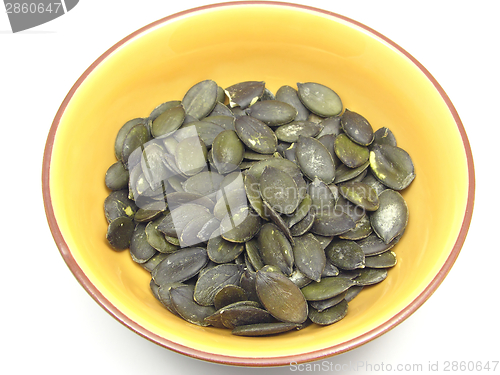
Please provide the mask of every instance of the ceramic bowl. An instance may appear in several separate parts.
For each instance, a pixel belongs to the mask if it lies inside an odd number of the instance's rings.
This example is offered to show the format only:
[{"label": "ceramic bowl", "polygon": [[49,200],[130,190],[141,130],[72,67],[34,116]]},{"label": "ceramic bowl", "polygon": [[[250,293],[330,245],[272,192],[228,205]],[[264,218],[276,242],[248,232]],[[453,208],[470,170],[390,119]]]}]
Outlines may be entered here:
[{"label": "ceramic bowl", "polygon": [[[43,193],[47,216],[54,239],[65,261],[80,283],[101,306],[123,324],[146,338],[166,348],[197,358],[220,363],[254,366],[277,365],[316,360],[355,348],[383,334],[404,320],[423,304],[441,283],[458,256],[470,223],[474,198],[474,173],[470,147],[458,114],[444,91],[427,70],[406,51],[379,33],[357,22],[330,12],[294,4],[263,2],[239,2],[206,6],[172,15],[146,26],[120,41],[95,61],[72,87],[56,115],[48,137],[43,164]],[[366,289],[350,303],[347,317],[331,326],[312,325],[302,330],[274,336],[250,338],[234,336],[227,330],[190,324],[171,314],[154,298],[149,288],[150,275],[125,252],[112,251],[105,238],[107,224],[103,211],[103,201],[109,193],[104,184],[105,171],[115,160],[113,144],[118,130],[129,119],[148,116],[154,107],[165,101],[181,99],[189,87],[204,79],[214,79],[222,88],[245,80],[262,80],[273,93],[282,85],[294,85],[298,82],[319,82],[333,88],[342,98],[344,106],[365,116],[375,128],[390,127],[402,147],[412,156],[417,177],[404,194],[411,217],[405,234],[395,249],[399,261],[384,282]]]}]

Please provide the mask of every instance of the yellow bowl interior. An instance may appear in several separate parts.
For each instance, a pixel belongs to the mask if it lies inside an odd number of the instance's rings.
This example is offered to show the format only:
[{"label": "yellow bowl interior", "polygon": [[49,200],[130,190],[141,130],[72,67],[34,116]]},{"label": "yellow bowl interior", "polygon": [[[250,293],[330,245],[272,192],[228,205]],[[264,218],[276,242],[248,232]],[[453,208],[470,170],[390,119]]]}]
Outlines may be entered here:
[{"label": "yellow bowl interior", "polygon": [[[159,337],[203,353],[245,358],[273,358],[313,352],[354,340],[385,323],[412,303],[436,276],[449,256],[456,241],[465,213],[469,183],[465,149],[452,113],[436,88],[413,62],[390,44],[361,27],[335,16],[294,7],[261,5],[225,6],[200,10],[165,21],[137,35],[107,56],[88,76],[77,89],[63,113],[55,137],[51,159],[49,187],[56,221],[73,258],[97,290],[126,317]],[[367,288],[350,303],[347,317],[335,325],[323,327],[313,325],[300,331],[264,338],[248,338],[232,336],[229,330],[199,327],[185,322],[169,313],[153,296],[149,288],[150,274],[133,262],[128,252],[119,253],[110,249],[105,238],[107,225],[103,212],[103,201],[109,193],[104,184],[105,171],[115,161],[113,145],[118,130],[129,119],[148,116],[153,108],[164,101],[181,99],[188,88],[203,79],[214,79],[222,88],[244,80],[263,80],[274,93],[280,86],[310,81],[322,83],[334,89],[341,97],[345,107],[364,115],[375,129],[385,126],[392,130],[401,146],[413,157],[417,178],[403,194],[409,206],[410,218],[406,233],[396,248],[398,263],[381,284]]]}]

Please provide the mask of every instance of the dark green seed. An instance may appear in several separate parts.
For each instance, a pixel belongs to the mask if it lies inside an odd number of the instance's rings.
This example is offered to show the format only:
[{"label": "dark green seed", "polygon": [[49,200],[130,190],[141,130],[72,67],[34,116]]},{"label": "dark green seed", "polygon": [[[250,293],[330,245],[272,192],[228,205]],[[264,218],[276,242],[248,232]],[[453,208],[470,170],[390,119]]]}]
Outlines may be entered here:
[{"label": "dark green seed", "polygon": [[317,123],[305,121],[293,121],[293,122],[280,126],[276,131],[276,136],[280,141],[292,143],[297,142],[300,136],[309,137],[315,137],[319,134],[323,127],[322,125]]},{"label": "dark green seed", "polygon": [[106,173],[105,178],[105,184],[109,189],[113,190],[117,190],[126,189],[128,185],[129,176],[129,172],[125,168],[122,162],[118,161],[109,167]]},{"label": "dark green seed", "polygon": [[310,209],[306,216],[300,221],[294,225],[290,228],[290,233],[295,237],[304,235],[307,232],[311,229],[314,224],[315,216],[316,212],[314,209]]},{"label": "dark green seed", "polygon": [[415,177],[414,166],[411,158],[407,152],[400,148],[388,145],[374,145],[370,154],[370,166],[373,174],[377,178],[385,185],[394,190],[403,190],[412,182]]},{"label": "dark green seed", "polygon": [[115,191],[108,195],[104,202],[104,210],[106,218],[108,223],[114,220],[119,217],[124,217],[133,218],[137,210],[137,207],[134,201],[128,198],[128,194],[126,190],[119,190]]},{"label": "dark green seed", "polygon": [[372,126],[370,124],[364,117],[357,113],[346,109],[341,118],[341,124],[344,131],[349,138],[353,141],[363,146],[367,146],[373,142],[374,138],[374,134]]},{"label": "dark green seed", "polygon": [[228,97],[231,108],[238,107],[244,109],[252,105],[257,102],[257,100],[261,98],[263,94],[265,86],[265,82],[253,81],[247,81],[235,84],[225,89],[225,92]]},{"label": "dark green seed", "polygon": [[185,247],[192,246],[196,245],[202,242],[198,236],[199,233],[205,224],[209,221],[214,218],[210,212],[198,217],[191,220],[184,228],[181,233],[179,237],[179,242],[181,247]]},{"label": "dark green seed", "polygon": [[214,163],[219,173],[224,174],[231,172],[238,168],[244,157],[245,148],[235,132],[231,130],[225,130],[218,135],[215,139],[212,146],[212,155]]},{"label": "dark green seed", "polygon": [[222,263],[228,263],[234,260],[243,252],[244,248],[244,244],[240,243],[236,243],[227,241],[217,234],[219,230],[216,230],[209,240],[207,246],[207,252],[209,257],[213,262],[221,264]]},{"label": "dark green seed", "polygon": [[180,171],[187,176],[192,176],[200,172],[206,168],[207,156],[207,150],[205,144],[197,137],[192,137],[183,140],[177,145],[175,157],[176,163]]},{"label": "dark green seed", "polygon": [[395,137],[391,130],[385,127],[383,127],[379,129],[374,133],[374,139],[373,143],[376,144],[380,145],[384,144],[396,147],[397,146],[397,142]]},{"label": "dark green seed", "polygon": [[367,237],[361,240],[357,241],[357,242],[367,257],[370,256],[381,254],[389,250],[396,245],[399,240],[401,235],[397,237],[392,241],[389,244],[385,244],[383,240],[378,237],[374,232]]},{"label": "dark green seed", "polygon": [[268,220],[261,196],[260,195],[260,190],[258,181],[253,175],[247,174],[244,179],[244,186],[247,198],[251,206],[260,217],[266,220]]},{"label": "dark green seed", "polygon": [[263,100],[265,101],[260,101],[251,106],[248,110],[248,115],[263,122],[264,123],[272,127],[278,126],[289,123],[294,120],[297,114],[297,110],[289,104],[275,100]]},{"label": "dark green seed", "polygon": [[244,206],[237,209],[236,211],[226,215],[222,220],[220,224],[220,231],[222,238],[223,238],[231,242],[245,243],[254,237],[260,229],[261,223],[261,218],[246,206]]},{"label": "dark green seed", "polygon": [[128,160],[132,153],[133,152],[145,144],[150,140],[150,136],[148,127],[142,123],[131,128],[124,139],[121,156],[121,161],[130,169],[128,162]]},{"label": "dark green seed", "polygon": [[126,137],[128,133],[134,126],[147,123],[147,120],[143,118],[136,118],[126,122],[119,130],[116,138],[114,147],[115,151],[115,155],[118,160],[122,160],[122,155],[123,145]]},{"label": "dark green seed", "polygon": [[285,214],[290,214],[294,212],[300,202],[297,185],[291,176],[285,172],[273,167],[266,167],[259,179],[259,186],[261,195],[275,211]]},{"label": "dark green seed", "polygon": [[339,239],[331,242],[325,250],[326,255],[333,264],[338,267],[345,270],[351,270],[364,267],[365,260],[365,256],[360,246],[356,242],[348,240],[343,240]]},{"label": "dark green seed", "polygon": [[311,205],[316,211],[320,211],[326,209],[331,209],[335,207],[336,200],[333,194],[331,189],[325,183],[320,180],[316,178],[309,186],[309,194],[311,197],[312,204]]},{"label": "dark green seed", "polygon": [[369,236],[372,232],[369,216],[365,215],[358,223],[357,221],[355,228],[339,236],[341,239],[352,240],[360,240],[365,238]]},{"label": "dark green seed", "polygon": [[294,256],[294,261],[298,269],[309,278],[318,282],[320,281],[322,273],[325,267],[326,261],[325,253],[320,244],[312,234],[310,233],[294,238],[294,246],[292,247]]},{"label": "dark green seed", "polygon": [[253,239],[245,243],[245,248],[248,259],[255,270],[260,270],[264,265],[263,261],[260,255],[260,251],[258,247],[257,239]]},{"label": "dark green seed", "polygon": [[292,215],[288,216],[284,219],[287,224],[289,228],[304,219],[310,210],[312,205],[312,201],[311,197],[308,193],[300,203],[295,211]]},{"label": "dark green seed", "polygon": [[354,285],[347,290],[345,297],[346,302],[350,302],[351,301],[358,295],[364,287],[362,286],[360,286]]},{"label": "dark green seed", "polygon": [[381,254],[365,258],[365,266],[371,268],[389,268],[394,266],[397,264],[397,260],[396,255],[393,251],[388,251]]},{"label": "dark green seed", "polygon": [[203,267],[207,264],[208,260],[207,251],[203,248],[196,247],[192,248],[187,248],[168,255],[152,272],[152,276],[156,284],[161,285],[176,282],[181,282],[189,279],[198,274]]},{"label": "dark green seed", "polygon": [[189,89],[182,100],[182,104],[185,109],[186,114],[194,117],[199,120],[207,116],[214,108],[217,103],[218,87],[214,81],[210,80],[206,80],[198,83]]},{"label": "dark green seed", "polygon": [[[347,291],[329,299],[318,301],[311,301],[309,302],[310,306],[318,312],[322,312],[324,310],[334,306],[338,304],[344,300],[347,293]],[[353,288],[352,286],[349,290]],[[310,310],[309,313],[311,312]]]},{"label": "dark green seed", "polygon": [[153,137],[158,138],[166,137],[174,132],[181,127],[185,119],[186,115],[184,108],[182,105],[181,105],[168,109],[162,113],[153,121],[151,130]]},{"label": "dark green seed", "polygon": [[259,307],[251,306],[240,305],[235,307],[222,309],[221,314],[221,320],[223,325],[227,328],[232,329],[238,326],[242,326],[251,324],[266,323],[270,323],[274,320],[272,316],[265,310]]},{"label": "dark green seed", "polygon": [[401,194],[396,191],[388,189],[381,193],[379,197],[380,205],[379,209],[372,214],[370,218],[372,228],[377,235],[387,244],[390,242],[404,231],[408,222],[408,218],[409,216],[407,204]]},{"label": "dark green seed", "polygon": [[367,170],[370,164],[368,160],[365,163],[360,166],[356,168],[350,168],[343,164],[342,164],[336,169],[336,173],[335,182],[337,184],[351,180],[357,177],[362,173]]},{"label": "dark green seed", "polygon": [[361,207],[366,210],[371,211],[376,211],[379,207],[379,201],[378,196],[375,190],[368,185],[361,182],[347,182],[340,185],[339,190],[341,195],[348,200],[356,205]]},{"label": "dark green seed", "polygon": [[108,229],[106,235],[106,237],[110,245],[116,250],[124,250],[129,248],[131,239],[134,231],[135,226],[133,220],[127,217],[118,217],[109,223]]},{"label": "dark green seed", "polygon": [[315,323],[321,325],[329,325],[337,322],[344,318],[347,314],[348,305],[345,300],[336,305],[320,312],[314,309],[310,309],[308,315],[309,319]]},{"label": "dark green seed", "polygon": [[212,306],[201,306],[193,300],[193,295],[194,287],[191,285],[187,285],[181,287],[171,288],[170,292],[172,303],[176,311],[182,318],[191,323],[201,326],[207,326],[208,324],[203,320],[215,312],[215,308]]},{"label": "dark green seed", "polygon": [[146,262],[158,252],[148,243],[145,229],[147,224],[140,224],[142,223],[136,225],[131,239],[130,246],[130,253],[133,260],[137,263],[141,264]]},{"label": "dark green seed", "polygon": [[293,107],[297,110],[297,114],[295,117],[295,121],[306,121],[310,113],[310,111],[303,105],[298,96],[297,90],[290,86],[285,85],[285,86],[280,87],[276,93],[276,100],[287,103]]},{"label": "dark green seed", "polygon": [[341,113],[343,106],[340,97],[331,89],[321,84],[311,82],[306,83],[297,83],[299,98],[306,108],[307,107],[313,113],[322,117],[330,117],[335,116]]},{"label": "dark green seed", "polygon": [[160,115],[169,109],[176,107],[181,105],[181,101],[175,100],[171,101],[165,102],[159,105],[153,110],[149,116],[149,120],[154,121]]},{"label": "dark green seed", "polygon": [[354,228],[355,224],[354,220],[350,217],[340,208],[336,207],[335,209],[326,209],[316,212],[315,219],[312,227],[311,228],[311,233],[318,234],[324,236],[333,236],[342,234]]},{"label": "dark green seed", "polygon": [[347,278],[340,277],[328,277],[322,278],[320,282],[315,282],[308,285],[301,289],[304,296],[308,301],[318,301],[328,299],[336,296],[346,291],[351,286],[356,284],[355,282]]},{"label": "dark green seed", "polygon": [[323,125],[323,129],[317,137],[318,139],[326,135],[332,135],[335,137],[339,135],[342,131],[340,121],[340,116],[333,116],[335,117],[331,117],[323,119],[322,118],[321,125]]},{"label": "dark green seed", "polygon": [[264,323],[247,325],[235,327],[232,331],[232,335],[256,337],[259,336],[264,336],[282,333],[292,330],[298,327],[298,325],[294,323],[274,322],[276,323]]},{"label": "dark green seed", "polygon": [[256,288],[257,294],[262,304],[270,314],[280,321],[294,323],[302,323],[307,319],[308,307],[306,300],[298,287],[284,275],[278,273],[258,271],[256,277]]},{"label": "dark green seed", "polygon": [[376,284],[382,282],[386,278],[388,273],[386,269],[365,268],[359,271],[361,271],[360,275],[353,280],[357,285],[364,286]]},{"label": "dark green seed", "polygon": [[327,184],[332,183],[335,177],[335,168],[333,160],[330,154],[321,142],[313,138],[300,136],[296,146],[296,153],[297,161],[303,173],[311,180],[318,178]]},{"label": "dark green seed", "polygon": [[272,129],[263,122],[255,118],[248,116],[240,117],[235,121],[235,129],[238,136],[241,140],[249,149],[262,154],[271,154],[276,151],[277,139],[275,134]]},{"label": "dark green seed", "polygon": [[286,275],[290,275],[292,272],[294,261],[292,246],[286,237],[277,226],[271,223],[265,223],[260,229],[257,239],[257,244],[263,263],[267,265],[273,265],[277,267]]},{"label": "dark green seed", "polygon": [[148,272],[152,272],[157,265],[169,254],[160,253],[156,253],[155,255],[146,262],[142,264],[143,268],[145,268]]},{"label": "dark green seed", "polygon": [[217,292],[214,298],[214,305],[217,310],[236,302],[242,301],[246,301],[247,297],[246,293],[243,288],[235,285],[226,285],[221,289]]},{"label": "dark green seed", "polygon": [[353,142],[346,134],[341,134],[336,137],[334,145],[334,150],[337,156],[343,164],[350,168],[356,168],[361,166],[368,161],[369,157],[369,151],[367,147],[358,144]]},{"label": "dark green seed", "polygon": [[203,306],[213,305],[215,296],[219,290],[223,288],[226,285],[237,285],[243,272],[243,267],[235,264],[221,264],[201,272],[195,285],[194,298],[197,303]]}]

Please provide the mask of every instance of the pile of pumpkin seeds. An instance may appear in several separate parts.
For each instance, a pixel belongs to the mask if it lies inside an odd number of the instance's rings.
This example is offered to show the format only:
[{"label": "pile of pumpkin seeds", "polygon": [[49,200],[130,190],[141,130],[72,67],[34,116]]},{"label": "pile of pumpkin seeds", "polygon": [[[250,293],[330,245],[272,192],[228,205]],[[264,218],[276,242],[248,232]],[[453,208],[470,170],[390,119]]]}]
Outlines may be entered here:
[{"label": "pile of pumpkin seeds", "polygon": [[116,251],[129,249],[132,259],[152,274],[150,288],[157,299],[172,313],[196,325],[229,328],[236,335],[256,336],[273,334],[301,328],[310,323],[329,326],[346,316],[349,302],[365,287],[383,281],[396,262],[396,254],[391,250],[401,238],[408,221],[408,208],[400,192],[415,179],[413,162],[407,152],[397,146],[394,134],[385,126],[374,132],[369,122],[361,115],[343,107],[340,97],[329,87],[311,82],[282,87],[274,94],[258,81],[241,82],[223,89],[210,79],[192,86],[180,101],[169,101],[157,106],[148,117],[130,120],[121,127],[115,141],[116,163],[109,167],[105,177],[106,186],[112,191],[105,201],[105,214],[109,223],[106,238]]}]

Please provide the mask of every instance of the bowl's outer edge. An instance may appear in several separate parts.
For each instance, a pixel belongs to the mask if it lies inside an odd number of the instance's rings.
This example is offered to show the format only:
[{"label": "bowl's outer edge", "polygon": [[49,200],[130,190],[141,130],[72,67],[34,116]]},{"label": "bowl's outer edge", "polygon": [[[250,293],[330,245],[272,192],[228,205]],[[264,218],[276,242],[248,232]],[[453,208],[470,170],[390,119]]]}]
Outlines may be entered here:
[{"label": "bowl's outer edge", "polygon": [[[447,94],[425,67],[406,51],[386,37],[361,23],[341,15],[328,11],[304,5],[283,2],[265,1],[238,1],[207,5],[183,11],[166,17],[147,25],[124,38],[106,51],[85,71],[68,92],[57,112],[50,129],[45,147],[42,166],[42,187],[45,211],[50,229],[57,246],[65,262],[78,281],[97,303],[120,322],[146,339],[179,353],[200,359],[218,363],[243,366],[280,366],[317,360],[345,352],[360,346],[374,339],[393,328],[406,319],[426,301],[443,281],[456,260],[464,243],[471,222],[474,203],[475,187],[475,175],[471,148],[465,130],[458,114]],[[196,350],[167,340],[151,332],[128,318],[105,298],[86,276],[73,257],[66,243],[58,226],[53,210],[50,192],[50,170],[52,151],[56,132],[63,114],[73,95],[89,74],[109,55],[133,38],[152,28],[182,16],[199,11],[228,6],[246,6],[248,5],[265,5],[290,7],[315,12],[337,18],[354,25],[376,36],[392,46],[409,59],[421,70],[436,88],[447,105],[454,118],[461,136],[467,161],[468,173],[468,196],[465,214],[460,231],[454,246],[447,260],[439,272],[423,292],[409,305],[387,322],[373,330],[340,345],[298,355],[270,358],[234,357],[215,354]]]}]

